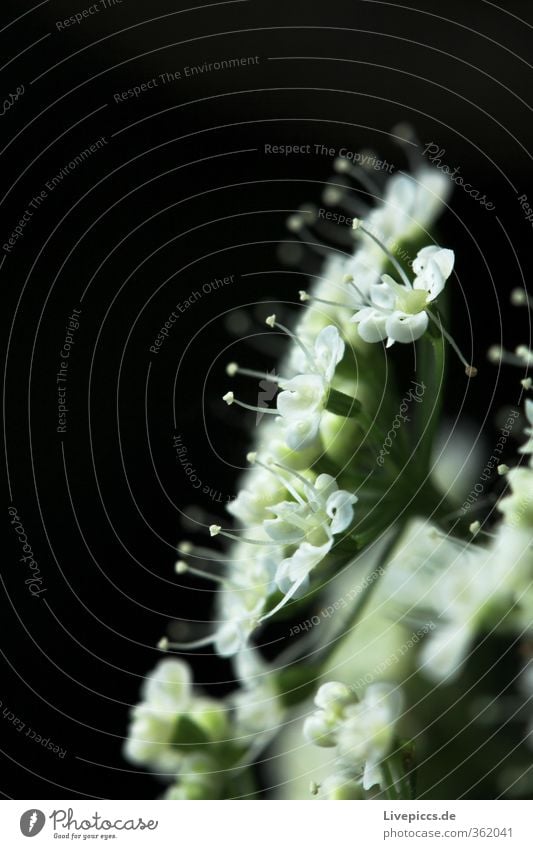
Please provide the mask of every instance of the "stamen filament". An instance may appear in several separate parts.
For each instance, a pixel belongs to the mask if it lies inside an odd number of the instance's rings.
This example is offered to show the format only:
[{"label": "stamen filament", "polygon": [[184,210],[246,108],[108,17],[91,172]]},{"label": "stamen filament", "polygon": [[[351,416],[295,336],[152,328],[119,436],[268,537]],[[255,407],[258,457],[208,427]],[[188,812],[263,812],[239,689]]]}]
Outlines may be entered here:
[{"label": "stamen filament", "polygon": [[426,306],[426,311],[430,318],[437,326],[444,337],[449,343],[458,356],[460,360],[465,367],[465,373],[470,378],[477,376],[477,369],[469,363],[464,356],[453,338],[443,326],[439,318],[433,315],[431,311]]},{"label": "stamen filament", "polygon": [[299,291],[300,301],[305,302],[314,302],[345,309],[350,309],[349,305],[334,301],[323,299],[309,294],[303,290]]},{"label": "stamen filament", "polygon": [[272,315],[267,318],[265,323],[272,328],[276,327],[289,336],[301,349],[312,367],[313,373],[315,369],[315,365],[313,357],[310,351],[300,338],[285,326],[278,322],[275,315]]},{"label": "stamen filament", "polygon": [[201,569],[191,566],[184,561],[178,561],[175,565],[175,570],[177,574],[181,574],[190,573],[197,576],[214,582],[223,585],[227,585],[227,580],[215,574],[210,573]]},{"label": "stamen filament", "polygon": [[500,346],[494,345],[488,349],[487,356],[489,361],[495,364],[503,363],[508,365],[519,366],[523,366],[524,364],[523,360],[518,356],[507,351]]},{"label": "stamen filament", "polygon": [[374,198],[381,199],[382,195],[381,189],[378,185],[368,174],[361,165],[354,165],[344,158],[340,157],[335,160],[333,167],[337,173],[347,173],[360,183]]},{"label": "stamen filament", "polygon": [[[198,640],[189,642],[171,642],[164,637],[166,649],[186,650],[200,648],[211,644],[216,640],[218,635],[216,633]],[[160,645],[164,642],[160,641]]]},{"label": "stamen filament", "polygon": [[253,464],[257,465],[269,472],[273,475],[292,496],[297,502],[303,505],[305,501],[293,487],[291,483],[276,473],[272,467],[255,458],[254,457]]},{"label": "stamen filament", "polygon": [[350,275],[346,275],[343,281],[352,286],[356,293],[361,299],[361,304],[356,306],[357,309],[359,309],[366,305],[370,304],[369,303],[368,297],[366,297],[356,284],[354,278]]},{"label": "stamen filament", "polygon": [[279,383],[287,382],[287,379],[273,373],[263,372],[254,369],[242,368],[236,363],[232,362],[227,365],[226,369],[226,373],[231,377],[237,374],[247,376],[261,380],[267,380],[273,383]]},{"label": "stamen filament", "polygon": [[512,305],[517,306],[527,306],[531,310],[533,310],[533,298],[524,290],[519,288],[515,288],[511,293],[511,301]]},{"label": "stamen filament", "polygon": [[271,547],[276,544],[272,541],[254,540],[224,530],[218,525],[211,525],[209,529],[210,535],[212,537],[220,535],[237,542],[241,542],[253,545]]},{"label": "stamen filament", "polygon": [[230,391],[223,396],[223,400],[230,406],[234,403],[245,409],[253,412],[269,414],[277,416],[279,415],[278,411],[267,407],[262,407],[251,405],[236,399],[233,392]]},{"label": "stamen filament", "polygon": [[278,467],[290,474],[299,480],[303,483],[305,487],[309,488],[314,489],[313,484],[301,474],[295,470],[277,461],[273,461],[273,465]]},{"label": "stamen filament", "polygon": [[360,230],[375,242],[382,250],[398,272],[408,289],[412,289],[412,285],[403,268],[391,251],[387,248],[385,244],[369,230],[363,225],[360,219],[353,219],[353,230]]}]

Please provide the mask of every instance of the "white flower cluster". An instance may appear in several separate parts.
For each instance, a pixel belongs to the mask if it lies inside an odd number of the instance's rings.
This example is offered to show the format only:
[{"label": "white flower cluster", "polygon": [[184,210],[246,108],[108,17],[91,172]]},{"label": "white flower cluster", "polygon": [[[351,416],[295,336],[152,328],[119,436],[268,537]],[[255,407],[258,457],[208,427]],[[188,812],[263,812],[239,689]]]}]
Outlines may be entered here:
[{"label": "white flower cluster", "polygon": [[[469,674],[468,659],[481,642],[496,636],[533,632],[533,401],[525,401],[526,440],[520,451],[530,462],[499,469],[506,487],[487,536],[481,523],[449,525],[455,510],[431,476],[431,455],[436,428],[431,418],[442,396],[442,372],[428,373],[428,355],[449,343],[461,357],[470,378],[476,374],[442,324],[440,305],[454,267],[454,252],[434,244],[428,232],[447,201],[449,184],[444,175],[423,166],[412,175],[398,173],[387,182],[382,199],[363,221],[355,219],[353,254],[333,254],[310,292],[301,292],[301,318],[291,330],[272,315],[265,320],[272,332],[290,339],[279,374],[228,365],[228,376],[270,380],[278,386],[272,407],[251,405],[227,391],[223,400],[262,416],[238,495],[227,507],[235,526],[210,525],[210,535],[227,547],[209,550],[182,543],[176,570],[214,581],[218,589],[213,632],[189,644],[160,642],[160,649],[184,649],[212,645],[217,655],[232,662],[240,688],[220,701],[193,693],[189,668],[181,660],[162,661],[146,681],[141,704],[134,708],[125,754],[132,762],[177,778],[166,796],[173,799],[234,797],[253,793],[247,770],[255,755],[276,738],[280,746],[293,719],[289,705],[299,701],[298,718],[314,680],[336,677],[316,692],[315,709],[305,721],[306,753],[335,748],[334,769],[320,784],[320,798],[366,798],[393,790],[396,799],[410,782],[401,759],[409,735],[426,733],[412,701]],[[302,605],[345,581],[350,583],[338,628],[320,635],[309,633],[269,665],[254,646],[259,631],[292,600]],[[390,346],[417,342],[424,371],[424,396],[385,453],[385,435],[401,404],[402,390]],[[490,358],[523,367],[522,390],[533,388],[527,370],[533,363],[533,353],[523,345],[513,354],[491,348]],[[276,783],[285,787],[294,755],[275,759],[285,772],[274,775]],[[427,624],[423,639],[409,640],[410,632]],[[373,645],[386,646],[386,658],[373,656]],[[514,295],[514,302],[532,304],[528,295]],[[412,646],[407,656],[393,644]],[[367,683],[355,693],[354,680]],[[285,745],[292,754],[302,746]]]},{"label": "white flower cluster", "polygon": [[173,775],[182,770],[187,761],[187,750],[192,751],[195,741],[205,756],[209,751],[209,744],[225,739],[228,729],[228,712],[222,704],[216,701],[193,693],[191,673],[187,664],[178,660],[168,659],[160,662],[144,683],[142,691],[143,701],[133,708],[128,738],[125,745],[125,756],[133,763],[146,766],[160,773]]}]

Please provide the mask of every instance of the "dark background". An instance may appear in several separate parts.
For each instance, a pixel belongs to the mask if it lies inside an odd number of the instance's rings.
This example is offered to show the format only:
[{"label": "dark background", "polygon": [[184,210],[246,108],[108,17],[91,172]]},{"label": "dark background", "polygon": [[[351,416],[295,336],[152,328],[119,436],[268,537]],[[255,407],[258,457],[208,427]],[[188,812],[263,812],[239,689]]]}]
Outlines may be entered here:
[{"label": "dark background", "polygon": [[[479,425],[512,398],[516,381],[486,363],[486,346],[504,337],[509,348],[528,339],[528,313],[509,308],[508,291],[530,279],[532,231],[516,199],[525,192],[533,200],[531,145],[532,14],[528,2],[465,2],[402,4],[378,2],[229,2],[184,11],[168,0],[121,3],[61,32],[54,23],[91,5],[50,0],[17,20],[33,4],[3,1],[0,13],[1,100],[24,84],[25,95],[0,119],[2,162],[1,243],[6,241],[33,196],[76,155],[103,135],[109,142],[49,194],[0,270],[6,338],[6,451],[9,475],[3,510],[15,504],[40,566],[46,593],[30,597],[16,537],[6,520],[3,590],[1,704],[27,725],[21,733],[2,715],[2,794],[17,798],[152,798],[162,791],[156,780],[120,757],[129,706],[136,702],[143,677],[161,657],[154,647],[164,632],[192,636],[206,625],[213,596],[209,586],[174,576],[175,544],[184,537],[206,543],[205,527],[234,493],[254,422],[219,401],[228,384],[223,367],[231,359],[270,369],[280,351],[261,325],[271,299],[289,321],[305,278],[284,273],[278,245],[289,238],[285,217],[307,200],[320,203],[321,189],[333,171],[327,156],[265,156],[264,144],[318,143],[355,150],[370,147],[400,168],[407,164],[389,132],[398,121],[410,121],[424,146],[433,141],[445,150],[445,161],[496,205],[491,213],[457,187],[439,229],[440,241],[456,250],[456,292],[452,300],[451,328],[466,348],[472,345],[481,376],[466,387],[460,365],[450,362],[449,415],[456,416],[464,403]],[[169,71],[224,58],[258,55],[259,64],[184,78],[117,105],[112,95]],[[67,433],[58,435],[55,384],[66,321],[86,290],[69,368]],[[148,350],[174,306],[207,282],[234,274],[234,282],[204,296],[183,313],[156,356]],[[214,694],[227,693],[233,677],[229,665],[206,652],[195,660],[196,679]],[[172,439],[179,432],[202,488],[194,490],[177,461]],[[24,736],[29,726],[67,751],[63,760]],[[320,265],[305,255],[302,267],[316,274]],[[256,389],[243,382],[238,389],[252,401]],[[172,631],[169,620],[200,621]]]}]

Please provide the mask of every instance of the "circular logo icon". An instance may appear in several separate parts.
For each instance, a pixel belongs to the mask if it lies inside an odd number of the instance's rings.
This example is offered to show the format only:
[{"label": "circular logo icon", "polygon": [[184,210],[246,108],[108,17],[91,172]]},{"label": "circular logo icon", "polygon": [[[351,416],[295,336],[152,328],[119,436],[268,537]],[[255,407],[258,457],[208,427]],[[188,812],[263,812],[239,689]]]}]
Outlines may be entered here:
[{"label": "circular logo icon", "polygon": [[33,837],[40,833],[45,824],[46,818],[44,813],[37,809],[30,809],[23,813],[20,819],[20,828],[23,835],[27,837]]}]

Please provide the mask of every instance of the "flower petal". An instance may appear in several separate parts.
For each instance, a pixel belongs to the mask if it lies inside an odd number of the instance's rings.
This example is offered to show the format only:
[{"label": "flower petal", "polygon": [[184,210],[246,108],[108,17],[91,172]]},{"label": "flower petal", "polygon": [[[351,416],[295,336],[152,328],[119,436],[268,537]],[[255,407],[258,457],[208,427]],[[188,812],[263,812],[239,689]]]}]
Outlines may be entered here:
[{"label": "flower petal", "polygon": [[327,514],[332,520],[330,527],[331,531],[334,535],[343,531],[350,525],[353,519],[353,505],[358,501],[357,496],[344,490],[339,490],[331,495],[328,499],[326,509]]},{"label": "flower petal", "polygon": [[431,301],[435,299],[444,288],[445,284],[453,269],[454,261],[454,251],[447,249],[442,249],[436,246],[427,246],[419,251],[413,263],[413,269],[417,275],[413,285],[415,289],[421,289],[427,291]]},{"label": "flower petal", "polygon": [[366,308],[355,315],[354,319],[358,324],[358,331],[361,338],[368,343],[373,343],[381,341],[387,337],[386,323],[388,316],[387,314],[371,308]]},{"label": "flower petal", "polygon": [[314,346],[314,357],[317,370],[329,383],[332,380],[336,366],[344,356],[345,344],[340,336],[338,329],[332,325],[328,325],[319,333]]},{"label": "flower petal", "polygon": [[296,376],[284,384],[284,390],[277,395],[277,408],[283,418],[292,419],[306,418],[307,414],[313,412],[324,403],[327,387],[326,380],[320,375],[307,374]]},{"label": "flower petal", "polygon": [[312,414],[308,414],[305,419],[290,421],[286,429],[286,443],[291,450],[298,451],[311,445],[317,437],[319,431],[321,416],[320,412]]},{"label": "flower petal", "polygon": [[429,320],[425,310],[413,315],[398,311],[396,311],[386,320],[386,334],[390,340],[402,343],[408,343],[416,341],[423,335],[427,328]]}]

